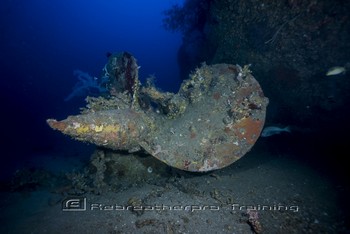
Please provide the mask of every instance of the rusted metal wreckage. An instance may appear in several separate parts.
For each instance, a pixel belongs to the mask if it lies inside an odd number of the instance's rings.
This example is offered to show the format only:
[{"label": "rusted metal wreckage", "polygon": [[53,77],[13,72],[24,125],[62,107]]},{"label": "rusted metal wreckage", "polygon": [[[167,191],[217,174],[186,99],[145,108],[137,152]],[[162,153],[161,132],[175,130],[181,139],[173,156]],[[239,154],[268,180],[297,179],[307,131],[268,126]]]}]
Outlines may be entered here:
[{"label": "rusted metal wreckage", "polygon": [[247,153],[255,143],[259,136],[264,125],[266,109],[268,102],[259,84],[252,75],[248,66],[241,67],[237,65],[223,64],[208,65],[204,64],[189,75],[189,79],[183,81],[178,93],[172,93],[159,91],[149,82],[143,87],[139,81],[138,76],[138,68],[135,57],[126,52],[118,54],[112,54],[103,70],[103,77],[108,78],[106,85],[108,96],[96,98],[88,98],[88,105],[80,115],[70,116],[66,120],[59,121],[48,118],[47,123],[53,128],[78,140],[88,142],[114,150],[126,150],[134,152],[142,149],[163,162],[173,167],[189,171],[208,171],[222,168],[231,164]]}]

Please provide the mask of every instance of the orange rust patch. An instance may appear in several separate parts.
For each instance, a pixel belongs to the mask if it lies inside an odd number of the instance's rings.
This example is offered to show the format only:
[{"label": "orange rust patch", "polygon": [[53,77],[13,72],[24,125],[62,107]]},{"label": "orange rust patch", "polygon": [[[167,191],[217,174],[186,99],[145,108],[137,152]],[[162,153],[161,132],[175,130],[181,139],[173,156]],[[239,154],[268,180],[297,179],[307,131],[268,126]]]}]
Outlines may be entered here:
[{"label": "orange rust patch", "polygon": [[120,138],[119,145],[121,146],[125,146],[126,145],[128,141],[128,137],[126,133],[124,132],[120,132]]},{"label": "orange rust patch", "polygon": [[230,134],[232,132],[230,127],[226,126],[224,129],[224,131],[226,134]]},{"label": "orange rust patch", "polygon": [[215,92],[213,95],[213,97],[215,100],[219,100],[221,96],[221,95],[219,92]]},{"label": "orange rust patch", "polygon": [[251,95],[254,90],[257,90],[257,88],[253,86],[254,87],[246,87],[242,88],[237,92],[236,97],[238,97],[242,98],[242,99]]},{"label": "orange rust patch", "polygon": [[190,138],[192,139],[196,138],[196,133],[192,132],[190,134]]},{"label": "orange rust patch", "polygon": [[115,132],[107,132],[109,133],[104,133],[103,138],[104,139],[108,141],[119,141],[119,135]]},{"label": "orange rust patch", "polygon": [[128,134],[132,135],[130,136],[133,137],[137,137],[139,134],[138,130],[135,124],[130,122],[127,124],[128,132]]},{"label": "orange rust patch", "polygon": [[65,122],[57,121],[52,119],[48,119],[50,120],[47,120],[47,122],[51,128],[61,131],[63,131],[67,128],[67,124]]},{"label": "orange rust patch", "polygon": [[220,75],[234,73],[234,74],[237,73],[237,69],[236,66],[232,65],[227,65],[229,66],[224,66],[220,67],[219,71],[218,69],[218,74]]},{"label": "orange rust patch", "polygon": [[237,70],[236,66],[229,65],[227,68],[228,70],[234,73],[238,72],[237,71]]},{"label": "orange rust patch", "polygon": [[[220,160],[223,165],[227,165],[233,162],[232,159],[232,154],[236,154],[239,151],[240,147],[230,142],[231,143],[220,144],[215,147],[215,151],[217,155],[220,155]],[[235,157],[234,160],[235,161],[239,159],[241,157]],[[242,155],[241,155],[239,156],[244,156]]]},{"label": "orange rust patch", "polygon": [[235,132],[235,133],[240,139],[245,138],[248,144],[253,145],[259,136],[264,123],[260,120],[255,120],[251,118],[244,118],[242,119],[236,123],[235,123],[233,128]]}]

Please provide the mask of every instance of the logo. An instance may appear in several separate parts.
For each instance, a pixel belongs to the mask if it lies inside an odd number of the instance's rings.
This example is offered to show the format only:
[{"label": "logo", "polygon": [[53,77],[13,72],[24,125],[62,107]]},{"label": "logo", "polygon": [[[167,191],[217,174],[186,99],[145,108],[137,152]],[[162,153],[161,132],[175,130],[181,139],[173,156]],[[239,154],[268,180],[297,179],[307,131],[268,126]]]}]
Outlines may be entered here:
[{"label": "logo", "polygon": [[62,211],[86,211],[86,198],[84,197],[69,197],[71,198],[67,198],[62,201]]}]

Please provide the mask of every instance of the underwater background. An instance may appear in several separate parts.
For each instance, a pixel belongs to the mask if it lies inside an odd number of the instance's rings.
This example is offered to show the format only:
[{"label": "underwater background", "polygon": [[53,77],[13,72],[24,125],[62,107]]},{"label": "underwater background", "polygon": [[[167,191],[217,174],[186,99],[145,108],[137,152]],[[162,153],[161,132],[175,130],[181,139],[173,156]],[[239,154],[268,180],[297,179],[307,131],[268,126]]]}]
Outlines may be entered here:
[{"label": "underwater background", "polygon": [[[3,211],[0,217],[2,233],[71,233],[75,232],[94,233],[149,233],[157,231],[164,233],[312,233],[349,233],[349,173],[348,164],[350,85],[350,2],[346,0],[157,0],[105,0],[101,1],[63,0],[3,0],[0,4],[0,72],[1,134],[0,193]],[[86,104],[86,96],[98,97],[106,91],[101,85],[109,58],[113,53],[129,52],[137,61],[138,77],[142,85],[152,83],[161,92],[178,92],[183,81],[194,75],[195,69],[203,65],[226,64],[247,68],[259,83],[268,101],[264,131],[250,151],[236,162],[222,169],[202,173],[185,171],[174,168],[144,152],[116,151],[77,141],[51,129],[46,120],[52,118],[61,120],[70,115],[78,115]],[[91,205],[86,212],[66,212],[64,203],[71,196]],[[150,208],[161,204],[166,207],[159,210]],[[76,91],[83,82],[88,88]],[[213,99],[221,99],[220,94],[214,94]],[[169,129],[169,135],[175,132]]]},{"label": "underwater background", "polygon": [[140,78],[143,83],[149,75],[157,76],[157,84],[164,89],[170,91],[177,91],[181,82],[177,62],[176,54],[181,42],[181,34],[167,31],[162,26],[163,12],[177,1],[100,1],[37,1],[2,1],[1,6],[1,103],[7,114],[1,116],[6,134],[1,144],[3,149],[10,155],[5,158],[10,164],[2,165],[2,172],[11,168],[11,164],[25,160],[32,154],[42,151],[51,150],[59,144],[58,148],[62,147],[59,142],[65,140],[51,131],[46,124],[46,119],[53,116],[62,117],[77,112],[78,108],[85,105],[84,98],[90,93],[85,93],[66,102],[64,100],[72,91],[79,79],[72,73],[78,69],[97,77],[101,76],[103,67],[107,62],[107,53],[127,51],[133,54],[137,59],[140,69]]}]

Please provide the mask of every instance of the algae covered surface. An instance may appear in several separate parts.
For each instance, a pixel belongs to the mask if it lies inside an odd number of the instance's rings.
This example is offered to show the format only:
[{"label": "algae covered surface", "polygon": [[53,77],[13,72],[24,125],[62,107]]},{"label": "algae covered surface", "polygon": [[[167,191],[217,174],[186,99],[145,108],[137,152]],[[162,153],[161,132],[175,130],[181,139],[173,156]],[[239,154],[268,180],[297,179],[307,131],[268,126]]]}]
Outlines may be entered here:
[{"label": "algae covered surface", "polygon": [[266,109],[268,102],[259,84],[252,75],[248,65],[244,66],[225,64],[217,64],[209,66],[204,64],[189,75],[189,79],[183,81],[178,93],[161,92],[152,86],[142,86],[138,77],[138,68],[135,57],[126,52],[111,55],[104,69],[104,77],[108,77],[107,88],[109,92],[105,98],[88,99],[89,103],[80,115],[70,116],[66,120],[59,121],[52,119],[47,120],[50,127],[72,137],[74,139],[95,144],[102,147],[117,150],[126,150],[133,152],[142,150],[169,165],[176,168],[189,171],[209,171],[226,167],[240,158],[248,152],[257,140],[264,125]]}]

